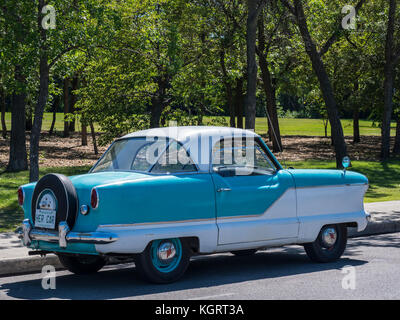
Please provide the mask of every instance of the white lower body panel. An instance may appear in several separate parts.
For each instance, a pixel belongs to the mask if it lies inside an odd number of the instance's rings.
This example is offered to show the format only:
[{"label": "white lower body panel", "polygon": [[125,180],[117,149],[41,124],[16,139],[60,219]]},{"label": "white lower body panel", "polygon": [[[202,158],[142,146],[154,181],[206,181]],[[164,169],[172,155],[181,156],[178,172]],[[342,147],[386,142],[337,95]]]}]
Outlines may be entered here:
[{"label": "white lower body panel", "polygon": [[[345,185],[343,186],[328,186],[290,189],[273,205],[262,215],[254,217],[231,217],[223,219],[212,219],[174,222],[168,223],[151,223],[127,225],[109,225],[101,226],[95,231],[103,231],[115,233],[119,239],[113,243],[96,245],[96,250],[100,253],[118,253],[125,254],[142,252],[152,240],[171,238],[194,237],[199,238],[199,253],[205,253],[224,252],[236,250],[278,246],[293,244],[300,244],[315,241],[322,227],[329,224],[356,223],[358,232],[364,230],[367,225],[367,219],[363,204],[363,197],[368,187],[367,185]],[[297,216],[288,216],[280,219],[280,213],[288,211],[288,203],[297,202]],[[219,233],[219,223],[223,228],[223,243],[218,243]]]},{"label": "white lower body panel", "polygon": [[320,187],[297,188],[297,213],[300,224],[298,243],[312,242],[316,239],[322,227],[328,224],[353,223],[357,223],[357,230],[361,231],[365,229],[368,223],[366,214],[364,210],[363,199],[368,186],[364,184],[357,184],[353,185],[333,186]]}]

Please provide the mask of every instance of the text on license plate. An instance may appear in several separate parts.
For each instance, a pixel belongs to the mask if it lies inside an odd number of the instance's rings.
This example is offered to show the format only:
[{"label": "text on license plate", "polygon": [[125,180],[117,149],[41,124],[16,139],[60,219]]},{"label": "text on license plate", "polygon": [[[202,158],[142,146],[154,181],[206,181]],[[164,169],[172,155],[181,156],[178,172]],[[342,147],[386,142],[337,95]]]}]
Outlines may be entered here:
[{"label": "text on license plate", "polygon": [[35,227],[47,228],[52,229],[55,227],[56,214],[56,210],[46,210],[38,209],[36,210],[35,221]]}]

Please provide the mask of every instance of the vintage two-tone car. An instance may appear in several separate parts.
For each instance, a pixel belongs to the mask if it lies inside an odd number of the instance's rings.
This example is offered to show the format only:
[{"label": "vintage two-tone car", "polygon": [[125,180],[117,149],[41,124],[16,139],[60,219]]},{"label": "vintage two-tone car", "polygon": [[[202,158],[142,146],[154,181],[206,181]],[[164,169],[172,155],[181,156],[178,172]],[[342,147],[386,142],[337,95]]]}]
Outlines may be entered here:
[{"label": "vintage two-tone car", "polygon": [[360,231],[366,227],[369,216],[364,210],[363,198],[368,186],[368,179],[361,174],[344,170],[312,170],[284,169],[258,135],[251,131],[233,128],[200,127],[174,127],[144,130],[130,134],[116,140],[87,174],[69,177],[58,174],[47,174],[37,182],[21,186],[18,191],[19,204],[23,207],[25,216],[20,233],[24,245],[41,254],[55,253],[67,269],[78,274],[95,272],[101,269],[110,257],[134,258],[136,269],[151,282],[163,283],[175,281],[185,273],[192,255],[231,252],[237,255],[250,255],[263,248],[293,244],[303,245],[310,259],[319,262],[335,261],[343,254],[347,241],[347,227],[353,227]]}]

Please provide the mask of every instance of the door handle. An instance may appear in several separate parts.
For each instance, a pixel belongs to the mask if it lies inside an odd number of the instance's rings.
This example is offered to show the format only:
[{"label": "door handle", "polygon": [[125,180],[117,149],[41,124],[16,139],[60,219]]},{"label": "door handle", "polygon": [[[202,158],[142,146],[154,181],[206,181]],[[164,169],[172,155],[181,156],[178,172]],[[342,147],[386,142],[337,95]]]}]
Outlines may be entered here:
[{"label": "door handle", "polygon": [[231,191],[231,189],[229,188],[221,188],[217,189],[217,192]]}]

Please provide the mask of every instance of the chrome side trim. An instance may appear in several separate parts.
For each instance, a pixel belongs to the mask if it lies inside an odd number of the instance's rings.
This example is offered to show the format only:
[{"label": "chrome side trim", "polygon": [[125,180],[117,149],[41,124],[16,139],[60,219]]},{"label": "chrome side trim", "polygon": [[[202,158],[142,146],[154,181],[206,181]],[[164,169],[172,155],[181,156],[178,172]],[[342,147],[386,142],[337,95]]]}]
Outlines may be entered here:
[{"label": "chrome side trim", "polygon": [[296,189],[306,189],[319,188],[336,187],[344,187],[361,186],[369,186],[369,184],[367,183],[345,183],[347,184],[342,184],[328,185],[310,186],[304,186],[296,187]]},{"label": "chrome side trim", "polygon": [[118,236],[117,235],[112,233],[98,232],[83,233],[77,232],[70,232],[67,236],[66,240],[70,243],[81,243],[102,244],[106,244],[114,242],[118,240]]},{"label": "chrome side trim", "polygon": [[[218,220],[242,219],[257,218],[264,216],[266,212],[258,214],[247,215],[227,216],[219,216],[215,218],[193,219],[182,220],[168,221],[146,222],[139,223],[117,224],[111,224],[99,225],[99,228],[118,228],[153,225],[175,224],[178,223],[186,223],[207,222],[205,221],[214,222],[218,222]],[[299,187],[290,187],[284,192],[269,206],[267,210],[276,202],[282,198],[286,192],[290,190],[305,189],[316,188],[335,187],[339,187],[358,186],[369,185],[365,183],[354,183],[356,184],[344,185],[325,185],[321,186]]]},{"label": "chrome side trim", "polygon": [[99,228],[106,228],[125,227],[139,226],[154,225],[165,224],[186,223],[201,222],[205,222],[209,221],[210,222],[215,222],[217,218],[206,218],[202,219],[192,219],[184,220],[166,221],[148,222],[140,223],[120,224],[115,224],[99,225]]}]

